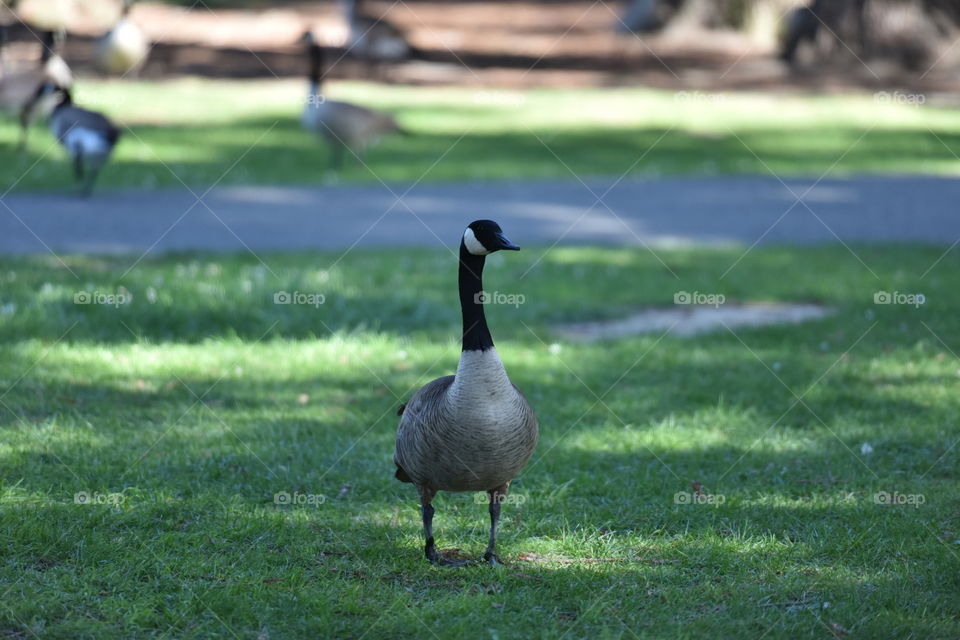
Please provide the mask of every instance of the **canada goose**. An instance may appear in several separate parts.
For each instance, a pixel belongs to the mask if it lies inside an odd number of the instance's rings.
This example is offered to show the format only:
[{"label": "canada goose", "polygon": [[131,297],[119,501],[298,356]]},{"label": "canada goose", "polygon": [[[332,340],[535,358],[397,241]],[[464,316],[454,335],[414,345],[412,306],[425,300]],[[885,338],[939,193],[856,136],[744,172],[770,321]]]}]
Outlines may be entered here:
[{"label": "canada goose", "polygon": [[47,83],[39,90],[43,96],[50,95],[54,96],[54,107],[49,119],[50,130],[69,154],[74,166],[75,176],[81,187],[81,193],[86,196],[90,194],[100,171],[109,158],[120,136],[120,130],[103,114],[78,107],[73,104],[70,90]]},{"label": "canada goose", "polygon": [[123,6],[121,16],[112,29],[99,40],[96,51],[96,64],[104,73],[120,75],[125,75],[138,72],[145,62],[147,57],[149,47],[146,39],[141,30],[129,17],[130,8],[135,0],[123,0]]},{"label": "canada goose", "polygon": [[805,41],[811,44],[815,43],[821,23],[813,9],[809,7],[797,7],[790,12],[787,23],[785,36],[779,56],[784,61],[790,64],[794,63],[799,46]]},{"label": "canada goose", "polygon": [[520,248],[509,241],[495,222],[488,220],[470,222],[463,235],[459,252],[459,294],[463,321],[462,350],[456,374],[437,379],[424,386],[401,408],[394,460],[397,467],[395,478],[416,485],[420,497],[427,559],[434,565],[460,565],[465,563],[447,560],[437,552],[432,531],[433,497],[439,491],[486,491],[491,521],[490,538],[483,559],[492,564],[500,564],[495,552],[495,541],[501,505],[511,481],[525,465],[531,456],[538,439],[538,425],[535,415],[523,395],[510,381],[495,348],[484,316],[482,274],[486,255],[499,250],[516,250]]},{"label": "canada goose", "polygon": [[360,0],[341,0],[349,31],[347,46],[348,52],[366,61],[394,62],[410,58],[413,49],[401,31],[382,17],[374,17],[363,12]]},{"label": "canada goose", "polygon": [[331,148],[331,165],[334,170],[339,170],[342,165],[344,153],[348,149],[355,153],[360,154],[383,135],[390,133],[405,133],[392,117],[351,103],[326,99],[321,92],[321,86],[323,71],[323,50],[311,33],[307,32],[302,39],[307,44],[310,63],[309,70],[309,91],[306,104],[301,116],[301,123],[304,128],[325,138]]},{"label": "canada goose", "polygon": [[[21,129],[19,149],[25,148],[30,124],[39,116],[47,114],[52,106],[48,100],[40,99],[43,95],[40,90],[45,83],[68,88],[72,85],[73,77],[69,67],[57,52],[62,44],[65,34],[61,30],[43,32],[42,39],[42,50],[40,63],[36,68],[7,73],[5,68],[0,75],[0,109],[17,114]],[[5,37],[0,35],[0,48]]]}]

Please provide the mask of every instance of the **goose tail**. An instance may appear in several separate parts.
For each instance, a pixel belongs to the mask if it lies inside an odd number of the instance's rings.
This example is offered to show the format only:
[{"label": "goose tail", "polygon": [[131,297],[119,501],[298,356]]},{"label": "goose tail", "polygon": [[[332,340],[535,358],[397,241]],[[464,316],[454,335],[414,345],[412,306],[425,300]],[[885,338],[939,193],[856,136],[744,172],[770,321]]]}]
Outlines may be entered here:
[{"label": "goose tail", "polygon": [[395,472],[395,478],[400,481],[407,483],[412,483],[413,481],[404,469],[397,463],[397,468]]}]

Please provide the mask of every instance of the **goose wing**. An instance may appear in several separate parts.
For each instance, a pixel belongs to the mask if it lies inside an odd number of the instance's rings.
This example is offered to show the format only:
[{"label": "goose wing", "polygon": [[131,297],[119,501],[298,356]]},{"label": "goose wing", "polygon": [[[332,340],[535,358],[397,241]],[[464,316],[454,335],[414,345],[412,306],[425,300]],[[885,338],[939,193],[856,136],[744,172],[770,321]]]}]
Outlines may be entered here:
[{"label": "goose wing", "polygon": [[320,104],[308,106],[304,116],[304,124],[319,133],[349,146],[364,146],[380,135],[400,130],[395,120],[390,116],[352,103],[327,100]]},{"label": "goose wing", "polygon": [[30,101],[44,80],[43,74],[36,71],[19,71],[3,75],[0,79],[0,108],[7,110],[18,110]]},{"label": "goose wing", "polygon": [[401,409],[401,418],[397,434],[394,461],[397,467],[395,477],[404,482],[412,482],[423,475],[418,472],[420,465],[425,462],[422,458],[424,440],[440,418],[439,410],[443,396],[454,380],[454,375],[437,378],[421,388]]}]

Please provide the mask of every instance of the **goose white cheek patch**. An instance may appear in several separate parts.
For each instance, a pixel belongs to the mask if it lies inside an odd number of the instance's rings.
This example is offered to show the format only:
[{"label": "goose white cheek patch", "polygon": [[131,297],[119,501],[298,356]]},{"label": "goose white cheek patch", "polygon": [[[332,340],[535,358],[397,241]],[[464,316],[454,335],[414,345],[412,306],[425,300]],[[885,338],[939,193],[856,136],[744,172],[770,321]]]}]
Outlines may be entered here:
[{"label": "goose white cheek patch", "polygon": [[482,243],[476,238],[472,229],[467,228],[463,235],[464,244],[468,251],[473,255],[487,255],[491,252],[484,247]]}]

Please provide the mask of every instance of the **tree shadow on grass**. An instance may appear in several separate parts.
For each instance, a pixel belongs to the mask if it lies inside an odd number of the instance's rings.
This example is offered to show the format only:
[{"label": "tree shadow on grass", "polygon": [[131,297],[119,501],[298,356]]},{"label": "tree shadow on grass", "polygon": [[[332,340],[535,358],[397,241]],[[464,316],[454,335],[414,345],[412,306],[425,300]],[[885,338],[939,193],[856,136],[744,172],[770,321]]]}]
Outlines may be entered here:
[{"label": "tree shadow on grass", "polygon": [[[678,492],[694,479],[710,485],[789,469],[812,482],[817,478],[889,477],[896,470],[925,471],[945,454],[938,432],[953,419],[956,409],[947,402],[927,403],[891,394],[862,372],[841,366],[804,396],[804,407],[784,384],[802,394],[835,358],[832,354],[807,357],[779,355],[789,365],[780,382],[731,338],[715,342],[713,359],[684,358],[668,345],[663,355],[655,354],[621,380],[619,363],[611,367],[611,352],[592,352],[578,356],[573,373],[562,365],[511,364],[511,375],[536,407],[541,425],[541,442],[531,464],[560,485],[575,477],[588,488],[592,484],[586,472],[619,476],[627,469],[651,469]],[[59,423],[62,427],[43,438],[46,447],[16,454],[16,466],[25,473],[55,458],[81,470],[92,459],[102,483],[127,482],[115,474],[130,467],[130,457],[149,450],[156,456],[139,460],[135,478],[177,478],[175,468],[188,469],[202,450],[201,462],[214,464],[218,456],[247,460],[240,465],[255,475],[282,467],[288,477],[316,476],[315,469],[329,469],[329,483],[350,483],[352,478],[389,478],[397,407],[420,385],[453,369],[456,354],[429,373],[415,361],[401,371],[374,361],[361,366],[318,363],[314,372],[281,380],[250,374],[238,376],[225,369],[224,377],[162,371],[83,383],[51,352],[38,370],[29,356],[7,362],[12,369],[28,371],[5,395],[0,428],[19,431],[30,442],[30,429]],[[754,451],[754,445],[785,439],[799,443],[776,455]],[[705,438],[702,442],[665,443],[669,426]],[[28,473],[35,482],[74,482],[66,468],[51,474]],[[872,441],[879,452],[872,458],[859,451],[864,441]],[[607,446],[623,450],[615,464],[601,462],[613,455]],[[613,432],[622,434],[623,442],[600,443]],[[595,396],[615,385],[600,403]],[[716,421],[723,425],[721,432],[709,426]],[[580,382],[590,379],[594,390]],[[742,460],[749,471],[737,468]],[[175,437],[165,436],[175,426]]]}]

